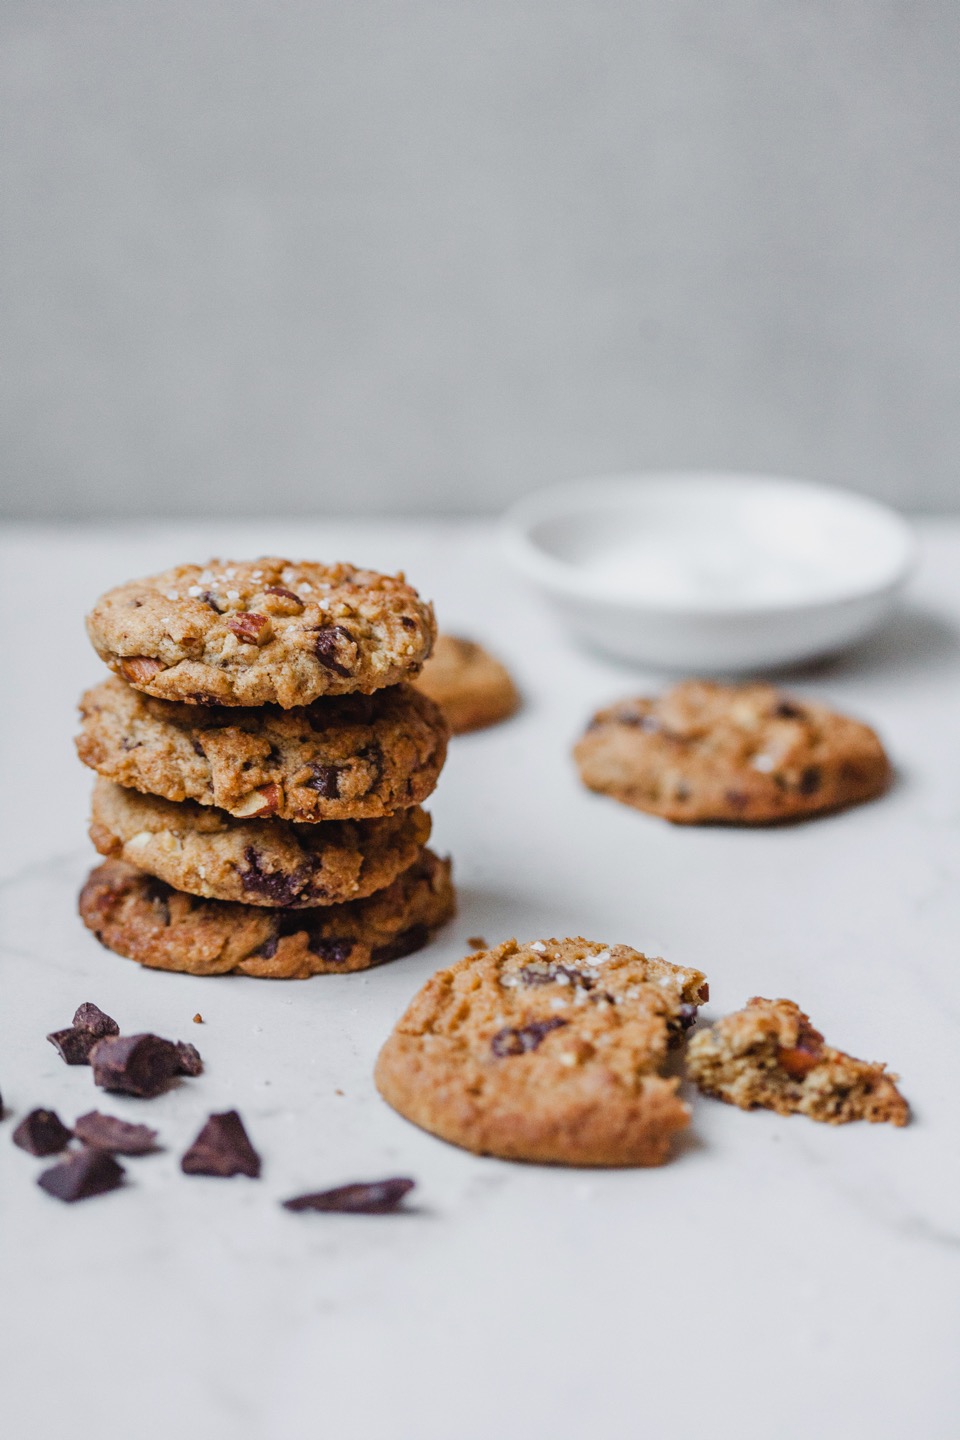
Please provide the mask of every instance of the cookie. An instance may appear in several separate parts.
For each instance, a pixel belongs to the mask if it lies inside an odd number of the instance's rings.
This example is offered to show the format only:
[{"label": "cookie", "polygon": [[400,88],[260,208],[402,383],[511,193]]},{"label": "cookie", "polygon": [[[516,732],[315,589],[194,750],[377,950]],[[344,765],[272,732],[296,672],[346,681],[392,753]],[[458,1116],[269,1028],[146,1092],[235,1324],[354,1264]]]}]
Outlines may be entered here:
[{"label": "cookie", "polygon": [[90,836],[101,854],[128,862],[181,890],[204,897],[268,907],[314,907],[357,899],[384,887],[411,864],[430,834],[430,816],[416,806],[387,817],[362,821],[331,821],[317,826],[274,820],[236,820],[223,812],[187,801],[179,804],[130,790],[98,777],[94,787]]},{"label": "cookie", "polygon": [[275,816],[299,822],[375,818],[422,802],[433,790],[446,756],[448,729],[439,709],[410,685],[398,685],[372,694],[323,698],[299,709],[202,707],[158,700],[141,693],[114,676],[85,694],[81,700],[82,730],[76,742],[81,760],[105,777],[124,786],[179,802],[186,799],[217,807],[238,818]]},{"label": "cookie", "polygon": [[416,684],[418,689],[433,700],[443,712],[454,735],[493,725],[509,717],[519,706],[519,694],[509,673],[503,665],[480,646],[466,639],[441,634]]},{"label": "cookie", "polygon": [[85,924],[107,948],[151,968],[201,975],[236,973],[263,978],[301,979],[318,974],[340,974],[365,969],[420,950],[454,912],[454,893],[450,877],[450,864],[425,849],[411,867],[380,891],[367,898],[318,909],[266,909],[199,898],[180,892],[122,862],[108,861],[92,871],[80,895],[79,910]]},{"label": "cookie", "polygon": [[796,819],[866,801],[882,792],[890,780],[890,765],[878,736],[867,726],[813,703],[791,699],[769,684],[730,686],[688,680],[658,699],[628,699],[598,713],[573,751],[584,785],[619,801],[677,823],[763,824]]},{"label": "cookie", "polygon": [[197,704],[303,706],[324,695],[374,691],[416,677],[436,637],[433,610],[401,576],[388,576],[342,564],[328,565],[267,557],[248,562],[210,561],[207,566],[181,565],[155,576],[121,585],[102,596],[86,619],[89,636],[101,659],[133,685],[154,697]]},{"label": "cookie", "polygon": [[824,1039],[793,1001],[755,997],[741,1010],[696,1033],[690,1040],[687,1057],[687,1072],[702,1092],[745,1109],[766,1108],[783,1115],[800,1114],[831,1125],[862,1119],[904,1126],[909,1118],[909,1106],[894,1084],[898,1077],[887,1073],[884,1065],[858,1060],[825,1044]]},{"label": "cookie", "polygon": [[475,1152],[513,1159],[574,1165],[624,1166],[660,1164],[668,1157],[672,1136],[689,1123],[689,1107],[678,1097],[678,1079],[662,1076],[670,1047],[679,1042],[707,993],[704,974],[649,958],[623,945],[609,947],[578,938],[519,944],[514,940],[467,958],[436,974],[418,993],[380,1052],[374,1077],[381,1094],[400,1114],[437,1136]]}]

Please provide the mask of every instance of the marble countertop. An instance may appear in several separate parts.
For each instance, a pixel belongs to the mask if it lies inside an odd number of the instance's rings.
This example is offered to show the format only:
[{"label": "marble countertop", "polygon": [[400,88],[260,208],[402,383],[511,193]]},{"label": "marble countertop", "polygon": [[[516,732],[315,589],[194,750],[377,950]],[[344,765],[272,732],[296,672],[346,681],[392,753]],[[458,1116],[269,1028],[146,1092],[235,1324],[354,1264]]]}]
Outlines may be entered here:
[{"label": "marble countertop", "polygon": [[[789,684],[874,722],[896,760],[898,783],[882,801],[839,816],[773,832],[674,828],[583,791],[570,764],[570,746],[594,706],[660,682],[573,648],[542,607],[500,569],[490,528],[478,523],[301,523],[8,529],[0,545],[4,605],[3,832],[0,848],[0,1084],[8,1111],[0,1130],[0,1408],[13,1436],[178,1435],[216,1440],[336,1436],[338,1440],[462,1440],[611,1436],[943,1440],[956,1435],[960,1164],[957,1095],[960,1090],[960,523],[923,522],[923,564],[899,618],[854,654],[790,675]],[[437,848],[454,855],[460,914],[428,950],[366,974],[284,983],[153,974],[102,949],[75,916],[75,894],[95,856],[84,832],[90,777],[73,755],[74,702],[103,672],[82,631],[83,612],[104,587],[187,558],[272,552],[341,557],[406,572],[436,602],[443,625],[488,640],[512,666],[527,696],[523,713],[507,725],[456,741],[431,807]],[[468,1155],[415,1130],[377,1099],[370,1072],[378,1046],[416,988],[478,933],[493,941],[571,933],[631,945],[707,971],[715,1015],[758,993],[796,998],[833,1043],[898,1070],[916,1117],[910,1127],[827,1127],[697,1100],[690,1136],[671,1164],[652,1171],[588,1172],[517,1165]],[[125,1189],[68,1209],[35,1187],[40,1163],[9,1144],[18,1116],[43,1103],[69,1122],[101,1100],[84,1068],[66,1068],[43,1038],[91,999],[131,1030],[145,1028],[198,1043],[208,1071],[151,1103],[112,1097],[104,1109],[157,1126],[167,1149],[129,1164]],[[238,1108],[265,1163],[260,1182],[182,1177],[177,1159],[211,1110]],[[301,1190],[400,1172],[417,1178],[415,1213],[377,1218],[287,1214],[277,1201]]]}]

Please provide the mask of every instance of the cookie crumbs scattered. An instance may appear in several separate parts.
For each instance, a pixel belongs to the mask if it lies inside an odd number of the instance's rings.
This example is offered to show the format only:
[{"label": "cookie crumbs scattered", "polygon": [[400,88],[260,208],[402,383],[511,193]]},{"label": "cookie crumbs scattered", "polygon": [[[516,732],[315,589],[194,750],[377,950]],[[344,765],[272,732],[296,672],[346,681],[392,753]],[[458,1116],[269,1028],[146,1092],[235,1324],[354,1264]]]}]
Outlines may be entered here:
[{"label": "cookie crumbs scattered", "polygon": [[198,1024],[204,1023],[202,1015],[198,1011],[193,1018],[193,1023]]},{"label": "cookie crumbs scattered", "polygon": [[469,936],[467,942],[473,950],[484,950],[488,948],[487,942],[483,936]]}]

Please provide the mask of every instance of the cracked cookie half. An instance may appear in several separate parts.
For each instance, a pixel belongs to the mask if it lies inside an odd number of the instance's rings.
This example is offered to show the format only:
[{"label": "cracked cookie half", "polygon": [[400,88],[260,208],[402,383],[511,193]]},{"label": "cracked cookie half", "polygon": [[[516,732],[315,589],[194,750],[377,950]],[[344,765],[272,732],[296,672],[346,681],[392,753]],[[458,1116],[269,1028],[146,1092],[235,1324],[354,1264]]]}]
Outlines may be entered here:
[{"label": "cracked cookie half", "polygon": [[836,1125],[859,1119],[905,1125],[909,1117],[908,1104],[895,1085],[898,1077],[887,1072],[884,1064],[859,1060],[829,1046],[794,1001],[753,997],[743,1010],[727,1016],[691,1037],[687,1051],[687,1073],[703,1093],[746,1109],[768,1108],[782,1115],[803,1114],[814,1120]]},{"label": "cracked cookie half", "polygon": [[471,956],[433,976],[414,999],[380,1052],[374,1076],[381,1095],[402,1115],[437,1136],[472,1151],[512,1159],[585,1166],[656,1165],[667,1159],[674,1135],[689,1124],[689,1108],[678,1095],[678,1079],[663,1075],[671,1046],[677,1044],[708,992],[703,973],[646,957],[629,947],[569,938],[522,945],[513,940]]}]

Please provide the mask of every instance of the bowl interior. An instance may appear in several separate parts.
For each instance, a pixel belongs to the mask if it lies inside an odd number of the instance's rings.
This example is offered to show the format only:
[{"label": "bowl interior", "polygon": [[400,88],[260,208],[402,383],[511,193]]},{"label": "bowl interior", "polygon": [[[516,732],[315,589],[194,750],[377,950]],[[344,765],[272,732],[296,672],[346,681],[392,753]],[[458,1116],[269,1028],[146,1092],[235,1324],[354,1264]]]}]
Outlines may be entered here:
[{"label": "bowl interior", "polygon": [[519,524],[529,561],[547,584],[622,601],[667,608],[725,610],[819,604],[885,589],[901,581],[912,559],[913,543],[909,528],[892,510],[860,496],[803,481],[735,475],[672,475],[612,478],[555,488],[520,504]]}]

